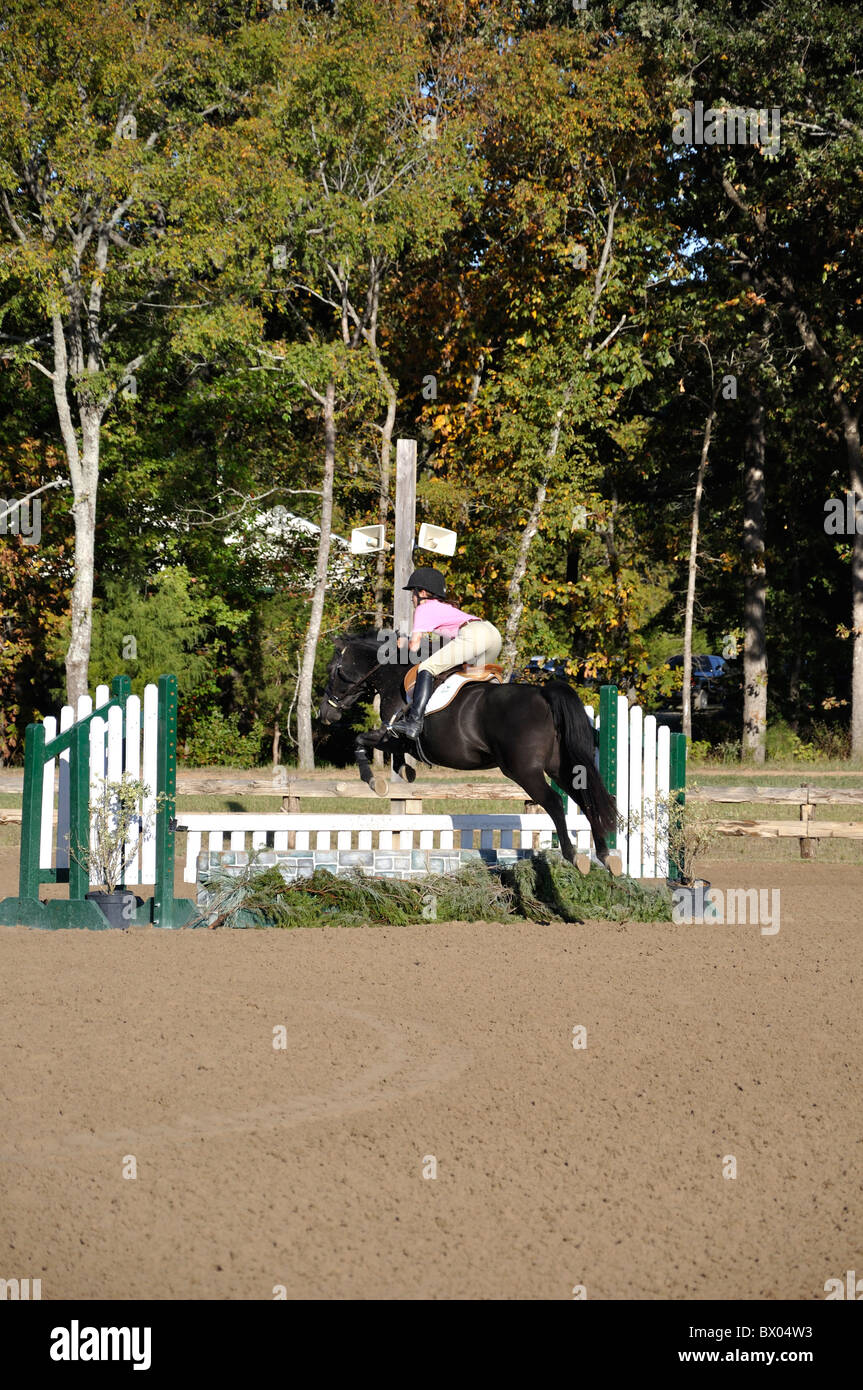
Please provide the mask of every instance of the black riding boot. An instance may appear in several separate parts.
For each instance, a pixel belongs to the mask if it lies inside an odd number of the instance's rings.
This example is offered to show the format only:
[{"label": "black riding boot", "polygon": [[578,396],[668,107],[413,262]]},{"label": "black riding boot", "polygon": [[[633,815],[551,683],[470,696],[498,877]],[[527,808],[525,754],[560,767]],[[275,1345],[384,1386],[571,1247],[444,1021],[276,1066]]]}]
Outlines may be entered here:
[{"label": "black riding boot", "polygon": [[394,724],[394,729],[408,739],[415,741],[418,737],[423,725],[423,716],[434,686],[434,676],[430,671],[420,670],[417,675],[413,690],[411,706],[407,714]]}]

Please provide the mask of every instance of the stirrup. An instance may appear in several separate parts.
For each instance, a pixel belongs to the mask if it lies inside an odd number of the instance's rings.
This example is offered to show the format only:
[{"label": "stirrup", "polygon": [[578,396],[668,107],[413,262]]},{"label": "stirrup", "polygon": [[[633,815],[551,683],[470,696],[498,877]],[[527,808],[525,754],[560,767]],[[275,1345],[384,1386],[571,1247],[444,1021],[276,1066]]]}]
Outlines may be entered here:
[{"label": "stirrup", "polygon": [[400,715],[388,726],[391,732],[406,737],[412,741],[417,739],[422,729],[424,721],[422,716],[417,720],[412,719],[411,712],[407,711]]}]

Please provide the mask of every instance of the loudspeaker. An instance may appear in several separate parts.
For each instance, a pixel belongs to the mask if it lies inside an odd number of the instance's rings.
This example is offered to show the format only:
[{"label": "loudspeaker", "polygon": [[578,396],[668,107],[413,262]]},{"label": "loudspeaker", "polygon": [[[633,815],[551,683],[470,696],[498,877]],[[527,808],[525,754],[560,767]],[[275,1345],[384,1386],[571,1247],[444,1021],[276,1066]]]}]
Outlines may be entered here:
[{"label": "loudspeaker", "polygon": [[447,556],[454,556],[458,533],[444,528],[424,523],[420,527],[418,542],[419,547]]},{"label": "loudspeaker", "polygon": [[352,554],[365,554],[378,552],[386,548],[385,529],[384,525],[376,525],[364,527],[353,528],[351,533],[350,550]]}]

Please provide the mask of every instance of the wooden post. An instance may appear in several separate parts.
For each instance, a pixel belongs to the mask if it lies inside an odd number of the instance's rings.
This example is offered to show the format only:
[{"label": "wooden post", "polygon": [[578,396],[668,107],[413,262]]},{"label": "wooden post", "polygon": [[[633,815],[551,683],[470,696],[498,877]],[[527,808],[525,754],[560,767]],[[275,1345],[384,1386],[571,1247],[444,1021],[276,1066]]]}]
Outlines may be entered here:
[{"label": "wooden post", "polygon": [[413,556],[416,516],[416,472],[417,444],[415,440],[399,439],[396,446],[396,475],[393,616],[395,629],[409,633],[412,619],[412,606],[410,593],[404,590],[413,568]]},{"label": "wooden post", "polygon": [[[807,785],[806,791],[807,795],[807,802],[800,804],[800,819],[802,826],[808,831],[811,819],[814,817],[815,807],[809,803],[810,789]],[[815,849],[816,843],[808,834],[800,837],[800,859],[811,859],[815,857]]]},{"label": "wooden post", "polygon": [[[411,439],[397,439],[396,448],[395,518],[393,612],[393,626],[399,634],[410,634],[413,616],[411,594],[404,588],[414,567],[413,557],[416,521],[416,490],[417,442]],[[409,765],[415,767],[414,759],[408,758]],[[378,766],[377,755],[374,766]]]}]

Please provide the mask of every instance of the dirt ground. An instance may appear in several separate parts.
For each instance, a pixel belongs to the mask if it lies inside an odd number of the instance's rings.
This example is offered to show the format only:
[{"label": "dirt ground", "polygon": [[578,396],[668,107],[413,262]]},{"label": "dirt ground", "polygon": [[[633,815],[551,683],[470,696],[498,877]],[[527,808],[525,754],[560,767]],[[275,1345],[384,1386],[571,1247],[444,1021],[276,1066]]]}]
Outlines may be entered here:
[{"label": "dirt ground", "polygon": [[[45,932],[0,928],[2,1102],[0,1106],[0,1276],[42,1278],[42,1298],[271,1299],[280,1285],[291,1299],[570,1299],[579,1284],[590,1299],[824,1299],[824,1281],[863,1266],[860,979],[863,974],[863,873],[858,865],[727,863],[706,870],[715,886],[780,888],[782,928],[771,937],[754,926],[425,924],[413,927],[283,932]],[[573,1048],[573,1028],[586,1028],[586,1048]]]}]

